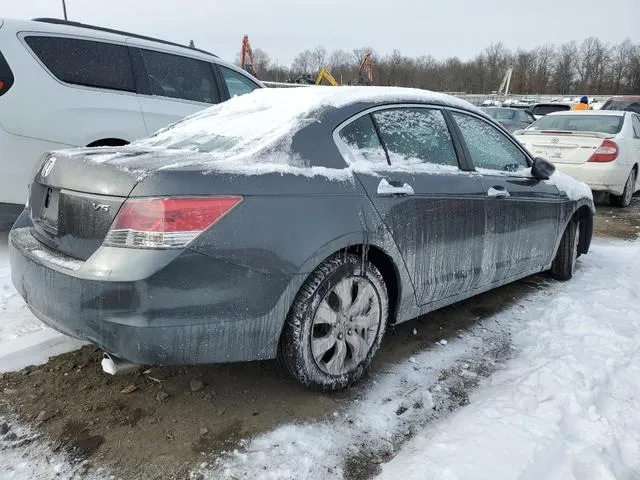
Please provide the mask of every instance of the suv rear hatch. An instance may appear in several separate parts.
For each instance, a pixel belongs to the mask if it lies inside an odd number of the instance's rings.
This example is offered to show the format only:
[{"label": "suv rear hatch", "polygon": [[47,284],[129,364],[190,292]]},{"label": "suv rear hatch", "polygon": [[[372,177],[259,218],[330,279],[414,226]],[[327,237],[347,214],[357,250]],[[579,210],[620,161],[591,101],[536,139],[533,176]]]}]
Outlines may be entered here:
[{"label": "suv rear hatch", "polygon": [[120,208],[143,174],[140,170],[118,166],[118,162],[106,163],[106,161],[143,156],[149,152],[100,148],[98,149],[80,149],[54,153],[47,156],[30,187],[29,202],[29,213],[34,226],[32,233],[41,242],[55,250],[77,259],[86,260],[100,246]]}]

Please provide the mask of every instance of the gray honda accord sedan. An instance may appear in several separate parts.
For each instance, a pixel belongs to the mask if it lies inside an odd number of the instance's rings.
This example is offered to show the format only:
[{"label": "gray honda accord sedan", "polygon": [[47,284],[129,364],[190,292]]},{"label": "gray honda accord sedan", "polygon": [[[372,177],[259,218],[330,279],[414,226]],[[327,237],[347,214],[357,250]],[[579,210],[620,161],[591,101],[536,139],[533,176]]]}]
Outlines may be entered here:
[{"label": "gray honda accord sedan", "polygon": [[34,314],[56,330],[91,342],[120,360],[138,364],[192,364],[280,358],[291,374],[306,386],[325,391],[343,388],[360,379],[379,347],[387,327],[538,272],[549,270],[556,279],[567,280],[574,274],[577,257],[589,251],[594,209],[589,188],[558,172],[545,159],[534,159],[494,121],[466,102],[442,94],[410,89],[366,87],[303,87],[292,89],[262,89],[208,109],[128,146],[66,150],[47,154],[34,177],[27,206],[10,233],[12,281]]}]

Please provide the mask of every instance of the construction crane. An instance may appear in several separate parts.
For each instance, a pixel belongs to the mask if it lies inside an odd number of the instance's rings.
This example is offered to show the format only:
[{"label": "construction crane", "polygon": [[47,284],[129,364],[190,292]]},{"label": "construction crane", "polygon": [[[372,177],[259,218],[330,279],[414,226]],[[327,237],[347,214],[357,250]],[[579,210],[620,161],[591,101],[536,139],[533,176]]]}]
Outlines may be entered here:
[{"label": "construction crane", "polygon": [[369,86],[373,85],[373,61],[371,52],[364,53],[364,55],[359,65],[356,81],[358,85],[365,85]]},{"label": "construction crane", "polygon": [[253,55],[251,47],[249,42],[248,35],[245,34],[242,41],[241,60],[241,67],[246,71],[255,77],[257,77],[254,67],[253,63]]},{"label": "construction crane", "polygon": [[315,82],[316,85],[321,85],[323,80],[326,80],[330,85],[335,86],[339,86],[339,83],[337,81],[331,74],[326,67],[323,67],[319,72],[316,77]]}]

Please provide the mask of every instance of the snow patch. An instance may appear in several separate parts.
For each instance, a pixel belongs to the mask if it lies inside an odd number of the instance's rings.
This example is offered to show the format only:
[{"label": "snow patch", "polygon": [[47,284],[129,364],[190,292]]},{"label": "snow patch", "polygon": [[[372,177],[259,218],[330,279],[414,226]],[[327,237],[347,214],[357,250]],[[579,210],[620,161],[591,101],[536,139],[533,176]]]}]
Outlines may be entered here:
[{"label": "snow patch", "polygon": [[548,184],[555,185],[561,192],[565,192],[570,200],[574,200],[586,199],[593,200],[592,192],[589,186],[556,169],[549,179],[545,181]]},{"label": "snow patch", "polygon": [[407,444],[391,462],[384,466],[380,480],[456,479],[519,478],[558,480],[635,479],[640,471],[640,318],[638,312],[638,282],[640,278],[640,242],[633,243],[596,241],[587,257],[581,257],[577,274],[571,282],[558,283],[523,300],[513,307],[493,317],[497,323],[514,325],[512,340],[519,352],[503,369],[498,371],[475,393],[470,396],[470,404],[448,418],[430,425]]}]

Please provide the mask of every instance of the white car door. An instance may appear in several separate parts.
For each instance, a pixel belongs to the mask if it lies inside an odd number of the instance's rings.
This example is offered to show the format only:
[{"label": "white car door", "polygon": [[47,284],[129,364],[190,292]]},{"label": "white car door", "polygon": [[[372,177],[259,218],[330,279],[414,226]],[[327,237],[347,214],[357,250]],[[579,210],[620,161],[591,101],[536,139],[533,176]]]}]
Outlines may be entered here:
[{"label": "white car door", "polygon": [[147,131],[149,135],[166,126],[221,101],[212,66],[209,62],[175,54],[148,49],[135,47],[134,54],[138,66],[138,70],[144,72],[144,78],[140,78],[139,73],[137,80],[142,86],[141,90],[146,93],[139,94],[139,100]]}]

